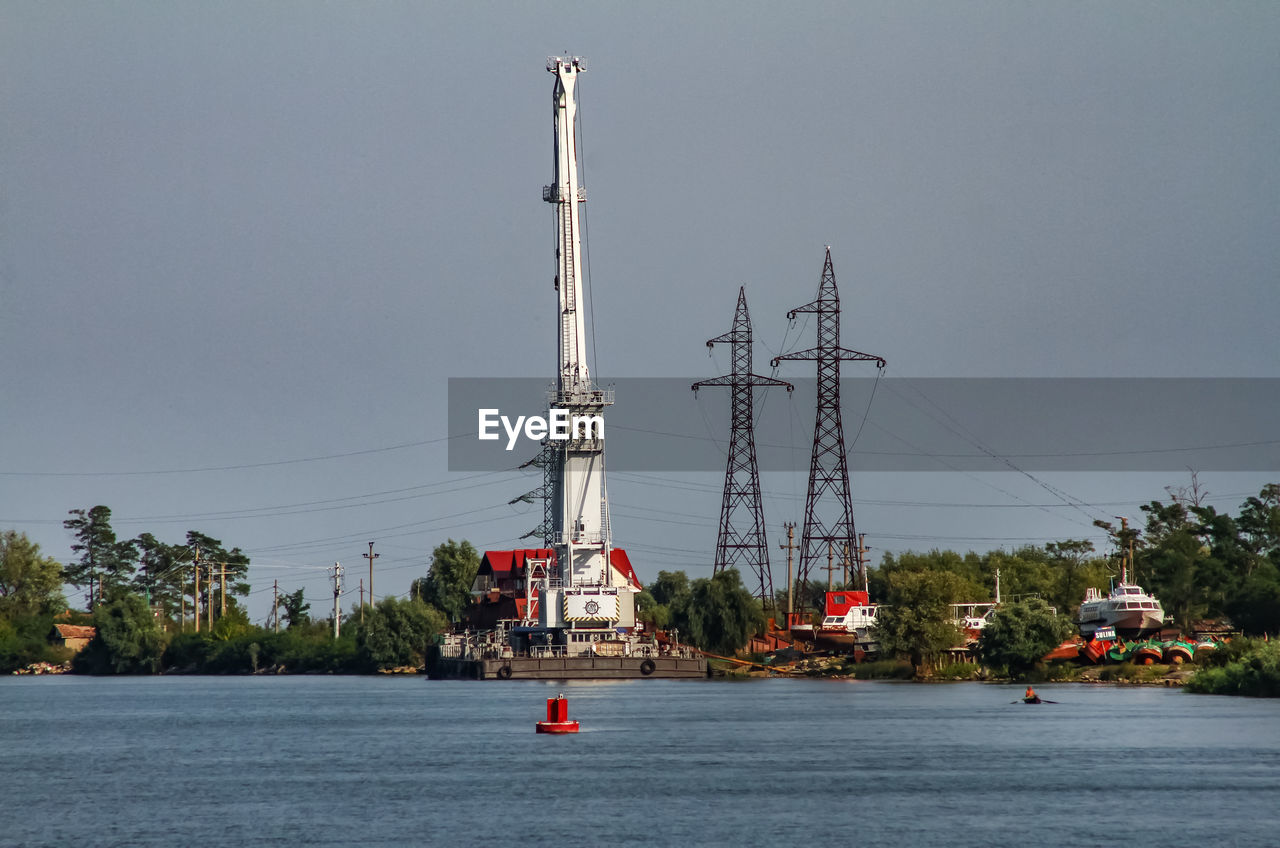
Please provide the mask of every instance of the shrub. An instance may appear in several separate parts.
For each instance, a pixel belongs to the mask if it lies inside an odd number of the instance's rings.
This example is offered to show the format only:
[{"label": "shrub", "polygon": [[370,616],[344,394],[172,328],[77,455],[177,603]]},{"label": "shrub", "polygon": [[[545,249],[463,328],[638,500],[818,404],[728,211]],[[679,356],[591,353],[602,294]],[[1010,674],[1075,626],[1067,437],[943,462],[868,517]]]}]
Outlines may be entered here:
[{"label": "shrub", "polygon": [[1224,664],[1201,669],[1186,684],[1187,691],[1204,694],[1239,695],[1257,697],[1280,697],[1280,643],[1256,643],[1237,656],[1228,656]]}]

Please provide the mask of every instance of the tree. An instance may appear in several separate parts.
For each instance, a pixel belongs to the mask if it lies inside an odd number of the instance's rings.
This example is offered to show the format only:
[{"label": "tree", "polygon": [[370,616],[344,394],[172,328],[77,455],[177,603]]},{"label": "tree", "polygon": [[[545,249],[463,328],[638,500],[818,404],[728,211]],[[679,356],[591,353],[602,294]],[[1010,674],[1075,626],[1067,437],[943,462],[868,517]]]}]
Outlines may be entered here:
[{"label": "tree", "polygon": [[977,652],[984,663],[990,667],[1005,667],[1013,674],[1020,675],[1032,669],[1044,655],[1059,645],[1073,631],[1073,625],[1064,617],[1056,615],[1042,599],[1033,598],[1005,605],[996,610],[981,632]]},{"label": "tree", "polygon": [[165,544],[149,533],[143,533],[131,541],[138,553],[138,569],[133,582],[134,590],[144,596],[152,607],[160,609],[164,618],[170,618],[180,608],[184,585],[184,576],[190,573],[194,552],[185,546]]},{"label": "tree", "polygon": [[142,598],[136,595],[125,594],[95,607],[93,619],[97,632],[93,640],[74,658],[73,667],[76,671],[96,674],[158,673],[165,646],[164,635],[150,609]]},{"label": "tree", "polygon": [[1049,557],[1050,564],[1058,570],[1060,576],[1058,589],[1052,597],[1054,605],[1065,611],[1070,611],[1078,607],[1085,593],[1088,583],[1085,566],[1095,548],[1092,541],[1067,539],[1059,542],[1050,542],[1045,545],[1045,550]]},{"label": "tree", "polygon": [[[237,547],[227,550],[220,541],[197,531],[188,531],[186,538],[186,547],[192,550],[192,561],[197,551],[201,572],[201,587],[195,587],[193,598],[204,598],[205,604],[213,604],[216,610],[221,610],[220,592],[224,591],[232,596],[247,597],[251,587],[245,578],[251,559]],[[193,575],[195,569],[189,569]]]},{"label": "tree", "polygon": [[479,570],[480,556],[468,540],[457,543],[450,539],[434,549],[430,568],[427,576],[420,585],[421,600],[435,607],[446,614],[451,622],[459,621],[472,599],[471,590]]},{"label": "tree", "polygon": [[368,611],[357,632],[358,651],[365,666],[372,670],[424,665],[427,646],[434,636],[447,628],[448,622],[440,611],[421,601],[386,598]]},{"label": "tree", "polygon": [[891,574],[888,583],[888,604],[877,610],[875,634],[882,653],[908,658],[917,676],[922,665],[944,650],[961,642],[960,632],[953,623],[950,604],[956,602],[958,593],[966,583],[956,575],[948,572],[928,571],[913,572],[901,571]]},{"label": "tree", "polygon": [[684,572],[680,571],[675,572],[659,571],[657,578],[651,583],[647,589],[656,603],[669,607],[677,606],[683,601],[687,599],[691,591],[689,578]]},{"label": "tree", "polygon": [[283,609],[288,622],[287,628],[309,624],[311,619],[309,614],[310,604],[304,600],[304,589],[299,588],[296,592],[280,595],[277,609]]},{"label": "tree", "polygon": [[686,599],[680,600],[672,610],[674,622],[693,645],[716,654],[731,655],[747,644],[752,635],[761,631],[764,625],[764,615],[759,602],[743,584],[738,569],[726,569],[708,578],[695,580]]},{"label": "tree", "polygon": [[636,618],[657,630],[665,629],[670,624],[671,614],[670,609],[666,606],[658,603],[647,589],[636,594],[635,601]]},{"label": "tree", "polygon": [[683,610],[687,605],[691,590],[688,576],[683,572],[660,571],[656,579],[635,597],[637,618],[657,629],[665,629],[672,624],[677,610]]},{"label": "tree", "polygon": [[64,568],[64,579],[77,588],[89,586],[89,606],[93,608],[95,597],[100,602],[105,590],[124,588],[132,576],[138,554],[132,541],[118,542],[110,523],[111,510],[102,504],[88,510],[78,509],[68,511],[72,518],[63,521],[64,528],[72,532],[77,540],[71,546],[71,550],[79,555],[79,560]]},{"label": "tree", "polygon": [[50,557],[41,556],[39,545],[30,541],[26,535],[11,530],[0,533],[0,618],[12,620],[18,617],[61,612],[66,606],[66,601],[61,592],[63,577],[61,564]]}]

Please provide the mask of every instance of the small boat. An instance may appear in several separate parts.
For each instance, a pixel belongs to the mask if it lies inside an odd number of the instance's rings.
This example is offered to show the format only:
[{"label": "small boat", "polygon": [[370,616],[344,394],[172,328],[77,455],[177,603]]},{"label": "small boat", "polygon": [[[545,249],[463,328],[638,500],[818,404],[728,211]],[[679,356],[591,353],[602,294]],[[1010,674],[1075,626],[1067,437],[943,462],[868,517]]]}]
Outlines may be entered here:
[{"label": "small boat", "polygon": [[[823,622],[812,634],[817,649],[853,654],[875,651],[874,630],[877,605],[870,602],[868,592],[855,590],[828,591],[825,597]],[[793,625],[792,630],[794,635],[798,628]],[[796,633],[796,638],[803,639],[802,635]]]},{"label": "small boat", "polygon": [[1195,651],[1197,654],[1210,652],[1217,649],[1217,642],[1210,637],[1203,637],[1195,643]]},{"label": "small boat", "polygon": [[1023,697],[1023,703],[1028,704],[1041,704],[1042,702],[1041,698],[1035,695],[1028,697]]},{"label": "small boat", "polygon": [[1163,647],[1163,659],[1165,663],[1174,664],[1183,664],[1192,660],[1196,650],[1196,644],[1180,639],[1164,642]]},{"label": "small boat", "polygon": [[1136,648],[1134,643],[1120,641],[1114,644],[1106,653],[1107,659],[1112,662],[1124,662],[1131,659]]},{"label": "small boat", "polygon": [[1159,640],[1149,639],[1136,645],[1133,650],[1132,655],[1133,662],[1143,665],[1151,665],[1162,661],[1164,654],[1164,646]]},{"label": "small boat", "polygon": [[1091,664],[1097,664],[1105,659],[1108,653],[1116,643],[1109,639],[1100,639],[1095,637],[1080,647],[1079,654],[1081,659]]}]

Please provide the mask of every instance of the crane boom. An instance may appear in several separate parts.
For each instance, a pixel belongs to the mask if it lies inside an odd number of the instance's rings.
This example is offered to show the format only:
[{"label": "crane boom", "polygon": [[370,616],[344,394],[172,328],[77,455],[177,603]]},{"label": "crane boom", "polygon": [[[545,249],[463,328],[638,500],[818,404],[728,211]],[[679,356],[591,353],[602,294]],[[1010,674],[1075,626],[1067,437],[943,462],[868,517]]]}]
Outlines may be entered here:
[{"label": "crane boom", "polygon": [[553,184],[543,187],[543,198],[555,207],[557,271],[555,281],[558,297],[558,364],[556,386],[549,399],[551,406],[566,410],[572,417],[597,418],[601,422],[597,432],[588,431],[557,446],[550,489],[552,543],[556,550],[559,575],[565,586],[611,584],[615,576],[610,564],[611,538],[604,473],[603,410],[612,403],[612,391],[599,389],[591,381],[586,349],[587,324],[583,298],[584,288],[580,204],[586,200],[581,181],[578,149],[576,83],[586,64],[582,57],[549,57],[546,69],[556,77],[553,89],[554,161]]}]

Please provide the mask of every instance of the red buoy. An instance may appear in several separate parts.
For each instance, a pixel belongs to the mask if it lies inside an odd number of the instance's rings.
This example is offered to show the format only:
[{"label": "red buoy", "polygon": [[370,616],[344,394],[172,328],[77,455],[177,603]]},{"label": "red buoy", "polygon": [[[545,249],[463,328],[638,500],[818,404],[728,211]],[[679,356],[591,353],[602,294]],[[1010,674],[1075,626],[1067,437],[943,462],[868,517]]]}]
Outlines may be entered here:
[{"label": "red buoy", "polygon": [[547,717],[546,721],[537,722],[535,728],[537,733],[550,733],[554,734],[575,733],[579,732],[579,723],[568,719],[567,712],[567,700],[561,693],[558,697],[547,699]]}]

